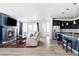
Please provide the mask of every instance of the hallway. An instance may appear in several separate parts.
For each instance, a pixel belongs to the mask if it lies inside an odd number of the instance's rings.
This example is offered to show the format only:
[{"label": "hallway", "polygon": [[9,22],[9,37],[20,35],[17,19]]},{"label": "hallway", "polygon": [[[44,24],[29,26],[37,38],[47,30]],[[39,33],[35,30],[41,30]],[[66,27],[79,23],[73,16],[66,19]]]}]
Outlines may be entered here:
[{"label": "hallway", "polygon": [[46,38],[42,38],[40,39],[40,43],[38,47],[36,48],[0,48],[0,55],[8,56],[6,55],[13,56],[35,56],[33,55],[38,56],[72,56],[77,55],[75,53],[71,53],[69,50],[67,54],[64,49],[63,50],[61,45],[59,46],[56,41],[57,40],[52,40],[48,38],[50,37]]}]

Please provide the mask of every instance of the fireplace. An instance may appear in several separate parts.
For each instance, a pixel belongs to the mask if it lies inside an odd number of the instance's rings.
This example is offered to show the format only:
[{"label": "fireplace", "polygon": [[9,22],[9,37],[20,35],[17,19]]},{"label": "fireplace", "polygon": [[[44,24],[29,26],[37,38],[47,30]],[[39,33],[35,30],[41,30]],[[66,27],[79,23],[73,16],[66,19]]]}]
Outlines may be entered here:
[{"label": "fireplace", "polygon": [[4,26],[2,33],[3,31],[2,38],[2,43],[4,41],[8,41],[8,42],[16,40],[16,36],[18,35],[17,30],[17,28],[16,27],[12,27],[6,26],[5,28]]},{"label": "fireplace", "polygon": [[8,40],[9,40],[13,39],[14,35],[14,32],[12,31],[8,31]]}]

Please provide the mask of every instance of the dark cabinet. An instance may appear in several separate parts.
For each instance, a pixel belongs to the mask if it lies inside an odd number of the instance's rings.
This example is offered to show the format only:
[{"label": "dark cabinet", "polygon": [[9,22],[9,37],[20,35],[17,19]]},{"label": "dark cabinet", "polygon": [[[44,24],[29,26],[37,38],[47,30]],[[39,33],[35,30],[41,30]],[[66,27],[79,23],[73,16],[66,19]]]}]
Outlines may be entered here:
[{"label": "dark cabinet", "polygon": [[0,45],[2,42],[2,26],[0,26]]},{"label": "dark cabinet", "polygon": [[[59,25],[60,27],[60,29],[79,29],[79,20],[77,20],[79,19],[75,20],[76,24],[73,24],[74,21],[65,21],[53,20],[53,25]],[[67,24],[68,22],[68,26]],[[63,27],[62,25],[63,23]]]}]

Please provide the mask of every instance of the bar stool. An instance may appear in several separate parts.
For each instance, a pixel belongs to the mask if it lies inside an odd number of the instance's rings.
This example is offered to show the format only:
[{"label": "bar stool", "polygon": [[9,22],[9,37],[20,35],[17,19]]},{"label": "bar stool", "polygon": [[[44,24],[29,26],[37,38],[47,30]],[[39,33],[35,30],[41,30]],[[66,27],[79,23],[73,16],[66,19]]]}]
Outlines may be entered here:
[{"label": "bar stool", "polygon": [[60,43],[58,44],[62,43],[62,35],[60,34],[58,34],[57,43]]},{"label": "bar stool", "polygon": [[71,53],[72,51],[72,40],[67,39],[66,42],[66,54],[68,51],[68,45],[70,42],[71,46]]}]

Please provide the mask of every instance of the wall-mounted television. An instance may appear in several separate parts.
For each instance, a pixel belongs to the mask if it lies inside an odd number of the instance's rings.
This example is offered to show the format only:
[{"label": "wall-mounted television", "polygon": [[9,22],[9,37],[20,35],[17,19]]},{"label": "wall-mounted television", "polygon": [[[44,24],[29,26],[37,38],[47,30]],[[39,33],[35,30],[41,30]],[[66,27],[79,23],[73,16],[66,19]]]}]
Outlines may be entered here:
[{"label": "wall-mounted television", "polygon": [[17,26],[17,20],[16,20],[12,18],[8,17],[7,20],[7,26]]}]

